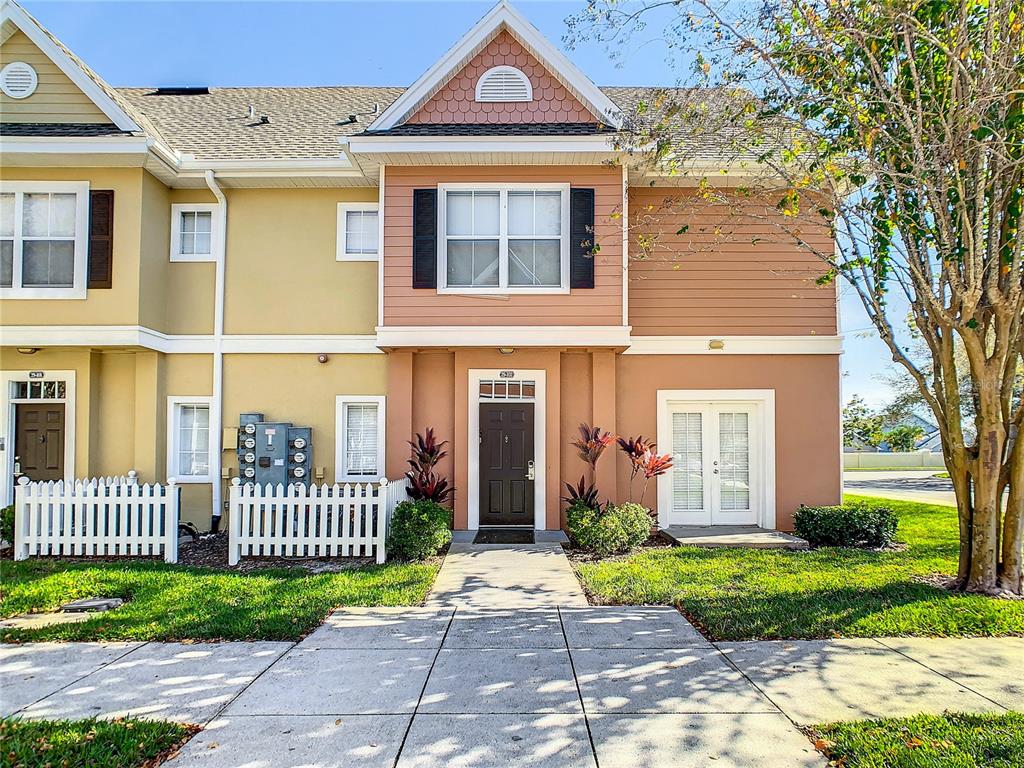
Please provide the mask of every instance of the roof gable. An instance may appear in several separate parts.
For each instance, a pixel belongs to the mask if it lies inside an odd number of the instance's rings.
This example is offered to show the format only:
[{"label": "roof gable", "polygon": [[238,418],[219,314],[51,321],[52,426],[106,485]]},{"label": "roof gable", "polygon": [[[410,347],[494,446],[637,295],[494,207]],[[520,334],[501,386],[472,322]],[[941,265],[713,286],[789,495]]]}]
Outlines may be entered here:
[{"label": "roof gable", "polygon": [[[495,37],[414,113],[406,120],[405,124],[564,123],[592,123],[601,121],[516,39],[505,29],[501,29]],[[532,98],[528,101],[480,102],[476,100],[477,83],[481,76],[496,66],[509,66],[521,71],[529,80],[532,87]]]},{"label": "roof gable", "polygon": [[[46,30],[29,14],[12,0],[0,0],[0,44],[11,42],[16,45],[24,38],[47,60],[83,95],[87,98],[106,119],[123,131],[138,132],[143,131],[134,117],[130,115],[118,95],[78,58]],[[83,109],[81,113],[94,119],[84,119],[80,122],[95,122],[95,113],[89,116],[89,110]]]},{"label": "roof gable", "polygon": [[[468,32],[368,127],[370,131],[387,130],[408,121],[440,94],[443,101],[447,98],[441,93],[449,83],[460,74],[504,32],[513,40],[554,80],[558,82],[569,96],[593,116],[586,118],[617,127],[621,127],[619,111],[613,102],[505,0],[501,0]],[[551,116],[535,122],[553,122]],[[463,85],[457,84],[456,89],[463,89]]]}]

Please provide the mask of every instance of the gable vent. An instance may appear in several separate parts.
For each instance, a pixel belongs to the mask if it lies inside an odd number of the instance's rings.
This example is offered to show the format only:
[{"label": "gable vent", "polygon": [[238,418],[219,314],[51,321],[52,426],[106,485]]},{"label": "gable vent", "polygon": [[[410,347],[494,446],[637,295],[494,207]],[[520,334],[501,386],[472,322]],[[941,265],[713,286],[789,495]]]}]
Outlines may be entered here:
[{"label": "gable vent", "polygon": [[15,99],[23,99],[32,95],[36,90],[38,83],[37,74],[33,67],[26,63],[18,61],[9,63],[0,70],[0,90],[9,97]]},{"label": "gable vent", "polygon": [[476,102],[527,102],[532,101],[532,87],[529,79],[521,70],[508,66],[498,66],[488,70],[479,78],[476,88]]}]

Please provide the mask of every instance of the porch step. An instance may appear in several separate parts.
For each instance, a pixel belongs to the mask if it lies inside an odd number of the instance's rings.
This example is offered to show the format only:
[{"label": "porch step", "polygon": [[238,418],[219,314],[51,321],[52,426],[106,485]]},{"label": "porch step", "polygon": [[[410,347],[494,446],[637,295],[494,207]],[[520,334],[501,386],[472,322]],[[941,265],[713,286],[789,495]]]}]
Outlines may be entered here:
[{"label": "porch step", "polygon": [[733,547],[738,548],[781,549],[804,550],[809,548],[808,542],[796,536],[776,530],[760,528],[756,526],[671,526],[660,531],[676,545],[715,548]]}]

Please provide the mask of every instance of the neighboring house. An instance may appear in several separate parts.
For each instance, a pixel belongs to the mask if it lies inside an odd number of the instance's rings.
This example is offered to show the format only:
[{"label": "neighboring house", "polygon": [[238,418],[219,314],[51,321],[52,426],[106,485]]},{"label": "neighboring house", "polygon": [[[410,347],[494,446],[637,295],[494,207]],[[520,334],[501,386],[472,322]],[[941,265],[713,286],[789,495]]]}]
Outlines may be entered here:
[{"label": "neighboring house", "polygon": [[[450,445],[441,469],[454,480],[456,529],[512,524],[552,530],[562,526],[564,484],[585,471],[569,442],[582,421],[622,434],[654,437],[676,466],[648,495],[662,523],[748,524],[789,529],[799,504],[836,503],[840,496],[839,353],[836,289],[814,284],[821,265],[795,245],[716,241],[700,225],[663,205],[667,197],[691,194],[697,178],[652,172],[612,143],[625,114],[657,88],[598,88],[507,3],[495,7],[409,88],[111,88],[13,1],[2,4],[0,127],[3,167],[0,230],[2,369],[0,496],[9,501],[16,471],[41,480],[138,472],[144,482],[173,478],[183,486],[184,516],[203,527],[224,509],[229,479],[240,474],[235,442],[241,413],[312,428],[307,477],[320,483],[402,477],[411,434],[432,426]],[[610,450],[596,470],[602,496],[623,500],[629,491],[628,463]],[[640,236],[661,235],[659,252],[636,260]],[[810,226],[804,234],[830,248],[827,232]]]}]

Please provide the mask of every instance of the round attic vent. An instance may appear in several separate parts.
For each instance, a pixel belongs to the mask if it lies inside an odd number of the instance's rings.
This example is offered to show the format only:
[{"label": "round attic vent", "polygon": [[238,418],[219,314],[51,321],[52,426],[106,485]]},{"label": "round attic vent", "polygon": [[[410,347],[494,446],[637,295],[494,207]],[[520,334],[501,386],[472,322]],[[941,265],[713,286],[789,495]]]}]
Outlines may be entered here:
[{"label": "round attic vent", "polygon": [[9,97],[15,99],[23,99],[29,97],[35,92],[38,82],[37,74],[34,68],[25,62],[18,61],[9,63],[0,70],[0,90]]},{"label": "round attic vent", "polygon": [[503,65],[494,67],[483,73],[477,82],[476,91],[476,102],[527,102],[532,101],[532,88],[529,78],[521,71],[513,67]]}]

